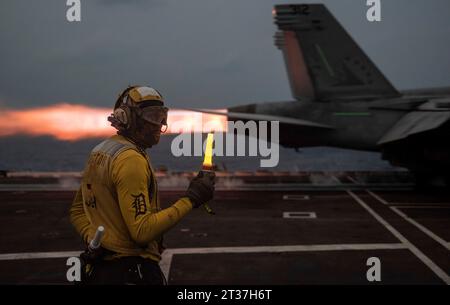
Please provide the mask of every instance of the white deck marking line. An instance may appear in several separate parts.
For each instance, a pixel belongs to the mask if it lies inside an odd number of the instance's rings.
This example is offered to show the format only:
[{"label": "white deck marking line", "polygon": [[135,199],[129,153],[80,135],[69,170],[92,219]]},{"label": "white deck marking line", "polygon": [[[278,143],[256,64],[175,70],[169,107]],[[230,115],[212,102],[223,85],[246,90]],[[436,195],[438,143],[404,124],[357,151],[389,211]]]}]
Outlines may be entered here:
[{"label": "white deck marking line", "polygon": [[355,184],[360,184],[360,182],[348,175],[345,177]]},{"label": "white deck marking line", "polygon": [[347,193],[352,197],[364,208],[379,222],[397,238],[404,244],[408,246],[409,250],[418,258],[440,278],[448,285],[450,285],[450,277],[437,265],[421,251],[415,246],[398,231],[393,227],[385,220],[378,214],[367,205],[364,201],[351,191],[347,189]]},{"label": "white deck marking line", "polygon": [[422,203],[410,202],[391,202],[387,204],[390,205],[398,206],[407,205],[418,205],[427,206],[427,205],[434,206],[448,206],[450,209],[450,203],[440,203],[436,202],[432,203],[420,202]]},{"label": "white deck marking line", "polygon": [[388,202],[384,200],[379,196],[372,192],[368,190],[366,191],[373,197],[381,202],[385,204],[388,204],[390,209],[392,210],[398,215],[416,227],[435,241],[442,245],[443,246],[448,250],[450,251],[450,248],[445,240],[441,238],[431,231],[404,213],[397,207],[391,206]]},{"label": "white deck marking line", "polygon": [[379,243],[371,244],[330,244],[308,245],[292,245],[260,246],[236,247],[216,247],[194,248],[177,248],[167,249],[174,254],[202,254],[225,253],[269,253],[292,252],[330,251],[357,250],[378,250],[401,249],[408,249],[407,245],[400,243]]},{"label": "white deck marking line", "polygon": [[425,227],[408,216],[397,208],[396,207],[392,207],[390,208],[400,216],[415,226],[434,240],[439,243],[443,246],[448,250],[450,251],[450,248],[447,242]]},{"label": "white deck marking line", "polygon": [[295,211],[288,212],[290,211],[287,212],[283,212],[282,217],[286,219],[316,219],[317,217],[316,212]]},{"label": "white deck marking line", "polygon": [[[159,264],[163,273],[168,281],[173,255],[178,254],[201,254],[224,253],[268,253],[291,252],[331,251],[358,250],[384,250],[407,249],[409,248],[401,243],[379,243],[377,244],[342,244],[320,245],[301,245],[279,246],[264,246],[242,247],[219,247],[197,248],[179,248],[167,249],[163,252],[161,260]],[[51,258],[66,258],[80,255],[81,251],[67,251],[65,252],[42,252],[18,253],[0,254],[0,261],[15,260],[50,259]]]},{"label": "white deck marking line", "polygon": [[450,209],[450,206],[430,206],[424,205],[420,206],[420,205],[415,206],[399,205],[392,205],[391,203],[390,207],[394,208],[403,209]]},{"label": "white deck marking line", "polygon": [[282,197],[283,200],[287,200],[300,201],[310,200],[310,196],[308,195],[290,194],[284,194]]},{"label": "white deck marking line", "polygon": [[172,261],[173,255],[172,250],[170,249],[165,249],[161,256],[161,260],[159,264],[160,267],[162,272],[163,273],[167,283],[169,282],[169,275]]},{"label": "white deck marking line", "polygon": [[408,203],[396,202],[389,202],[380,197],[380,196],[369,190],[366,190],[370,195],[385,205],[404,205],[402,204],[407,205],[446,205],[450,204],[450,203],[414,203],[406,202]]},{"label": "white deck marking line", "polygon": [[301,245],[279,246],[261,246],[239,247],[218,247],[196,248],[177,248],[167,249],[163,252],[160,264],[161,269],[167,280],[169,280],[170,271],[173,255],[186,254],[203,254],[226,253],[269,253],[292,252],[330,251],[359,250],[377,250],[408,249],[407,245],[400,243],[380,243],[378,244],[341,244],[319,245]]},{"label": "white deck marking line", "polygon": [[366,190],[369,194],[380,202],[385,205],[389,205],[389,202],[388,202],[376,194],[369,190]]},{"label": "white deck marking line", "polygon": [[338,184],[342,184],[341,180],[337,177],[335,175],[331,175],[331,178],[337,182]]},{"label": "white deck marking line", "polygon": [[79,256],[82,251],[65,251],[61,252],[38,252],[20,253],[16,253],[0,254],[0,261],[7,260],[17,260],[38,259],[60,258],[66,258],[70,257]]}]

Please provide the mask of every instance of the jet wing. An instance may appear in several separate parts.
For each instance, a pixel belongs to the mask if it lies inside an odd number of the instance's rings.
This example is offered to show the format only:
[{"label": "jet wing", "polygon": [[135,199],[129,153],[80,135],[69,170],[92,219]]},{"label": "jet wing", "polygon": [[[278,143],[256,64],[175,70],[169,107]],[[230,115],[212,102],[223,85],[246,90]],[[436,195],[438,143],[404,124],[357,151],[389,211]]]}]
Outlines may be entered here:
[{"label": "jet wing", "polygon": [[440,127],[442,125],[450,119],[450,111],[438,111],[434,112],[426,111],[415,111],[407,114],[400,119],[378,142],[377,145],[385,144],[389,142],[396,141],[403,139],[411,135],[430,130]]},{"label": "jet wing", "polygon": [[231,119],[236,120],[243,120],[266,121],[279,121],[281,124],[296,125],[294,126],[311,127],[329,129],[334,129],[334,127],[327,125],[310,121],[294,118],[282,116],[277,116],[264,114],[252,113],[229,112],[213,110],[205,109],[186,109],[186,110],[204,113],[218,115],[222,115],[226,116]]}]

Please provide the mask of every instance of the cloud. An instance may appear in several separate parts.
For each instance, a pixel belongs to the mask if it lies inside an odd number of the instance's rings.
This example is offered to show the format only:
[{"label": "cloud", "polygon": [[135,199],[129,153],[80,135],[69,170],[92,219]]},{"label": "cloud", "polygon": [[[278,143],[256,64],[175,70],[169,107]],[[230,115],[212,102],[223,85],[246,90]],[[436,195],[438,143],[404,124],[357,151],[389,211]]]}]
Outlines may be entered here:
[{"label": "cloud", "polygon": [[167,1],[159,0],[125,0],[127,1],[119,0],[99,0],[99,4],[107,6],[119,5],[120,6],[144,6],[149,7],[164,6],[166,2]]},{"label": "cloud", "polygon": [[[40,1],[6,0],[1,2],[2,17],[0,21],[2,47],[0,51],[0,94],[9,107],[18,108],[49,105],[62,102],[81,103],[91,106],[110,107],[119,91],[131,83],[152,85],[162,91],[171,107],[192,107],[215,108],[259,101],[272,101],[292,99],[281,52],[273,46],[273,34],[276,28],[272,21],[271,8],[276,3],[292,2],[271,0],[221,1],[208,0],[174,1],[114,0],[82,1],[82,22],[70,23],[65,20],[66,1]],[[324,1],[336,17],[395,85],[400,88],[444,86],[450,77],[450,62],[448,55],[450,40],[441,38],[450,36],[450,20],[446,15],[450,8],[449,2],[436,0],[429,3],[401,0],[383,3],[383,22],[373,25],[364,19],[366,6],[352,0]]]}]

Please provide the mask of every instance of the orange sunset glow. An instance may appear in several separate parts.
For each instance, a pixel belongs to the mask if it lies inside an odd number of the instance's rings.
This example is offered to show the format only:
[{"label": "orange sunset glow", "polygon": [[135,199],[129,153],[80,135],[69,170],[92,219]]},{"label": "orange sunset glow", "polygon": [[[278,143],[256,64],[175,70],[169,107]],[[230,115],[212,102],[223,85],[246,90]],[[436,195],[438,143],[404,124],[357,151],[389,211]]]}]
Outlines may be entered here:
[{"label": "orange sunset glow", "polygon": [[[47,136],[52,136],[60,140],[78,140],[86,138],[105,137],[115,134],[115,129],[111,127],[106,118],[111,114],[111,109],[107,108],[95,108],[82,105],[66,104],[59,104],[50,106],[37,108],[16,110],[7,109],[5,110],[0,110],[0,137],[16,135]],[[225,116],[209,114],[204,114],[192,111],[174,109],[169,111],[168,120],[168,129],[166,133],[195,132],[206,132],[213,131],[222,132],[226,131],[227,120]]]}]

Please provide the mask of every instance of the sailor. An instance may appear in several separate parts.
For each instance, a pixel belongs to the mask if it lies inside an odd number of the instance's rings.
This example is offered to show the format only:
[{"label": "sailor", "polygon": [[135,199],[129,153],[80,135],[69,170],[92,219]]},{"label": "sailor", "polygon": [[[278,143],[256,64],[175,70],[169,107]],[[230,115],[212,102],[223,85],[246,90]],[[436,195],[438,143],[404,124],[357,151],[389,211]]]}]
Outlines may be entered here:
[{"label": "sailor", "polygon": [[117,130],[117,134],[103,141],[92,150],[83,173],[81,184],[70,209],[70,220],[87,245],[92,238],[98,226],[103,226],[105,231],[100,250],[93,253],[86,251],[80,256],[84,262],[82,272],[83,284],[166,284],[165,279],[158,264],[161,259],[163,234],[173,227],[194,208],[200,206],[213,199],[215,176],[198,174],[191,182],[185,194],[166,209],[161,209],[158,194],[158,187],[155,174],[146,150],[159,143],[161,133],[166,132],[168,108],[164,104],[163,96],[154,88],[143,86],[130,86],[121,93],[115,104],[113,113],[108,119]]}]

